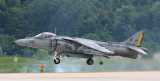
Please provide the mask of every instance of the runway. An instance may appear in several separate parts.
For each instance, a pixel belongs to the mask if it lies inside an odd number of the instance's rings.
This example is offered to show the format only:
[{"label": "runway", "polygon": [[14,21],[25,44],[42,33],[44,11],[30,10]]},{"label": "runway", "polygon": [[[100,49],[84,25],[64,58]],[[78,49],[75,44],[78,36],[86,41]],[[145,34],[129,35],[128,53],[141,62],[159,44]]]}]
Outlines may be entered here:
[{"label": "runway", "polygon": [[99,81],[97,80],[102,81],[160,81],[160,71],[145,71],[143,72],[98,72],[82,73],[1,73],[0,76],[0,81]]}]

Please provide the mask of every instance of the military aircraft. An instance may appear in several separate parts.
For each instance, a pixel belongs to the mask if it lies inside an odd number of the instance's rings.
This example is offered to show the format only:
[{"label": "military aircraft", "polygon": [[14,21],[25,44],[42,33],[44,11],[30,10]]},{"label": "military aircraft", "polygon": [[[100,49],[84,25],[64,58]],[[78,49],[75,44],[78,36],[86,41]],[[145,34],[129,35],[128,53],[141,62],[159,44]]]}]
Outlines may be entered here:
[{"label": "military aircraft", "polygon": [[[88,59],[86,63],[91,66],[94,62],[92,58],[94,57],[92,56],[99,56],[100,58],[104,57],[108,58],[111,56],[120,56],[135,59],[137,58],[139,53],[143,54],[147,54],[145,51],[148,49],[146,48],[141,47],[142,40],[144,35],[144,31],[143,30],[138,32],[131,37],[126,40],[127,41],[121,42],[102,42],[88,39],[73,37],[62,36],[58,36],[55,34],[48,32],[44,32],[37,35],[33,37],[22,39],[15,41],[15,43],[21,46],[26,46],[34,48],[44,49],[46,50],[53,51],[54,53],[54,62],[55,64],[59,64],[60,63],[60,59],[57,57],[57,54],[61,54],[66,56],[69,57],[86,58]],[[101,66],[103,63],[101,59],[100,64]]]}]

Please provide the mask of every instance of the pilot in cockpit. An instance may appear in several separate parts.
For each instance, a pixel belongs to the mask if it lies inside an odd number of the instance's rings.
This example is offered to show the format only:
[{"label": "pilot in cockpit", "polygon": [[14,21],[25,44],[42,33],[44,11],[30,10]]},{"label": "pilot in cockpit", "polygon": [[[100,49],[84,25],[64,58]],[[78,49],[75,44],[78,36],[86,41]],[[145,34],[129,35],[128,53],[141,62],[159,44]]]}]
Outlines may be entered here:
[{"label": "pilot in cockpit", "polygon": [[54,34],[49,32],[44,32],[42,33],[41,33],[35,36],[34,38],[37,39],[44,39],[49,38],[57,35]]}]

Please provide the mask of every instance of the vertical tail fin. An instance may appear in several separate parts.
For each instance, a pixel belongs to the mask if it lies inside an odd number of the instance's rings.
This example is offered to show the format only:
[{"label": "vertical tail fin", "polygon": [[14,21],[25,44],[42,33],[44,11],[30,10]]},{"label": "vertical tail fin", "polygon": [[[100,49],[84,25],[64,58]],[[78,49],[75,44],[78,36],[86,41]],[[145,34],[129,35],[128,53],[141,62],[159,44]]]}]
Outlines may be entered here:
[{"label": "vertical tail fin", "polygon": [[143,38],[144,34],[144,30],[140,31],[135,34],[131,37],[126,40],[126,41],[120,43],[126,45],[130,45],[134,46],[141,47],[141,45]]}]

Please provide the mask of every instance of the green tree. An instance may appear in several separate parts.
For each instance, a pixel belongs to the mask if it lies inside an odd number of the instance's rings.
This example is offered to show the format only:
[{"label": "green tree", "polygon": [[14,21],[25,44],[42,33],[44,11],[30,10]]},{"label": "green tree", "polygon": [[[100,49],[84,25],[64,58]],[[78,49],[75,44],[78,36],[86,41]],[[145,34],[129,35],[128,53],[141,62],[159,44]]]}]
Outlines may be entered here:
[{"label": "green tree", "polygon": [[6,3],[8,7],[20,7],[20,0],[5,0]]},{"label": "green tree", "polygon": [[[23,28],[24,21],[23,16],[23,10],[20,8],[14,7],[10,7],[8,12],[9,12],[7,20],[8,24],[5,25],[5,26],[7,30],[5,31],[9,34],[13,34],[17,36],[22,37],[18,35],[22,35],[23,36],[22,32],[24,31]],[[12,32],[13,31],[15,32]]]},{"label": "green tree", "polygon": [[153,27],[154,26],[159,27],[160,23],[159,25],[160,19],[160,1],[156,1],[158,2],[154,3],[151,9],[152,9],[153,22],[152,25],[154,23]]},{"label": "green tree", "polygon": [[98,41],[99,40],[100,42],[100,38],[97,34],[91,33],[89,33],[85,35],[84,34],[83,38],[92,39],[93,40],[97,40]]},{"label": "green tree", "polygon": [[116,39],[117,40],[123,41],[120,39],[126,39],[127,37],[132,35],[135,30],[136,25],[134,21],[137,16],[137,14],[136,14],[134,6],[130,5],[123,5],[122,8],[117,8],[115,12],[115,20],[114,18],[115,21],[113,27],[115,29],[114,33],[115,32],[114,36]]},{"label": "green tree", "polygon": [[3,55],[3,51],[1,45],[0,47],[0,57],[4,56]]},{"label": "green tree", "polygon": [[4,0],[0,0],[0,34],[4,33],[5,29],[4,28],[5,23],[6,25],[6,15],[8,14],[7,9],[8,9],[6,4]]},{"label": "green tree", "polygon": [[39,60],[49,60],[49,58],[48,51],[42,49],[38,49],[36,53],[34,54],[34,58],[38,59]]},{"label": "green tree", "polygon": [[16,47],[14,42],[15,40],[15,38],[12,34],[11,36],[7,35],[0,35],[0,44],[3,49],[3,52],[7,53],[7,55],[14,55],[16,52],[17,51],[19,50],[15,50],[15,46]]},{"label": "green tree", "polygon": [[34,50],[30,49],[31,48],[26,48],[26,50],[25,48],[22,56],[25,57],[29,58],[33,58],[34,53],[35,54]]}]

